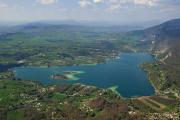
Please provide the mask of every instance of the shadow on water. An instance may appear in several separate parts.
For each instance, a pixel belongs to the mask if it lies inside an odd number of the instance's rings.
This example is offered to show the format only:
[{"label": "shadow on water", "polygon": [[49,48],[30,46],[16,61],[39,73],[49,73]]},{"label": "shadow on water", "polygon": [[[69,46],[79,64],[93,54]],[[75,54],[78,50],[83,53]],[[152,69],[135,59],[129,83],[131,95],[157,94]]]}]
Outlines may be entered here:
[{"label": "shadow on water", "polygon": [[12,68],[19,67],[23,66],[25,64],[18,64],[14,63],[11,63],[7,64],[0,64],[0,72],[5,72]]}]

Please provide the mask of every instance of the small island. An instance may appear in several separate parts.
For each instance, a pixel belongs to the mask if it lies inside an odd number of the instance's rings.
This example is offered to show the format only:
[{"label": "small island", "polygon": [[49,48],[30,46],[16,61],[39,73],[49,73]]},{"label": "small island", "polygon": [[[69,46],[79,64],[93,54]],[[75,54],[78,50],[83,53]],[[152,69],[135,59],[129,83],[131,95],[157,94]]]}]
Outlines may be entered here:
[{"label": "small island", "polygon": [[83,71],[65,71],[61,74],[58,74],[52,75],[52,79],[57,80],[79,80],[80,78],[76,76],[76,75],[84,73]]},{"label": "small island", "polygon": [[52,79],[60,80],[64,79],[62,80],[69,80],[67,76],[60,74],[55,74],[57,75],[52,75]]}]

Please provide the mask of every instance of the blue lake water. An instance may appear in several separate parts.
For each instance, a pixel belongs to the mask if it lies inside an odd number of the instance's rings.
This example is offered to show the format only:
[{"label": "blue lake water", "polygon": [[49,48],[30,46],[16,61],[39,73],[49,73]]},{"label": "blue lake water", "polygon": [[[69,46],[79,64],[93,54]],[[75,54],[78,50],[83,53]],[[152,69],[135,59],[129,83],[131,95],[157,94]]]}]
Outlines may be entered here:
[{"label": "blue lake water", "polygon": [[[150,83],[145,72],[139,67],[140,64],[144,62],[153,62],[154,58],[150,55],[145,53],[122,53],[119,59],[115,59],[109,60],[105,63],[100,64],[91,66],[90,65],[78,66],[58,66],[46,68],[36,67],[20,67],[14,68],[14,71],[17,78],[20,78],[26,80],[34,80],[46,85],[52,84],[69,83],[81,83],[87,85],[91,85],[96,86],[102,88],[109,88],[113,86],[118,86],[117,91],[124,97],[145,96],[153,95],[154,93],[154,89]],[[84,71],[85,73],[77,75],[80,79],[76,81],[54,80],[51,76],[55,74],[61,73],[63,71]]]}]

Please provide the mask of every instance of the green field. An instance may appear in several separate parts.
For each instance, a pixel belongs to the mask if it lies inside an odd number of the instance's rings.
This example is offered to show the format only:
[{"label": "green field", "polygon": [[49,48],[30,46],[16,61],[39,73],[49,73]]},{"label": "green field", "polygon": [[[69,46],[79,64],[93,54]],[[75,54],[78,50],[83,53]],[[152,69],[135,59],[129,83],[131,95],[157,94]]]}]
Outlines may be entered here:
[{"label": "green field", "polygon": [[57,26],[45,26],[24,28],[21,30],[19,30],[15,33],[1,35],[0,40],[0,63],[13,63],[15,62],[24,63],[28,65],[42,66],[55,65],[63,65],[86,64],[92,64],[101,62],[108,58],[113,57],[120,52],[130,52],[134,50],[136,45],[141,38],[141,34],[126,35],[126,33],[117,33],[119,32],[112,33],[111,31],[107,32],[103,31],[95,31],[94,28],[89,27],[77,26],[66,26],[61,25]]}]

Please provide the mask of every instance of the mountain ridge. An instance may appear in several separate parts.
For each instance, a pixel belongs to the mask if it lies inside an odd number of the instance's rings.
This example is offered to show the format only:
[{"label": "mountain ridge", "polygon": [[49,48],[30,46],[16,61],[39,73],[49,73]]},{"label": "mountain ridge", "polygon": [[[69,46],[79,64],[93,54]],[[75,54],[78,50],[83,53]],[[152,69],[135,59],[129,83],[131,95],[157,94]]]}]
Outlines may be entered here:
[{"label": "mountain ridge", "polygon": [[152,82],[157,89],[158,87],[158,91],[160,91],[164,93],[170,93],[176,94],[175,96],[179,97],[180,95],[180,89],[179,91],[180,85],[180,59],[180,46],[179,48],[180,42],[180,19],[174,19],[153,27],[144,30],[144,36],[147,42],[151,44],[151,48],[150,51],[155,57],[157,61],[156,64],[147,66],[149,77]]}]

